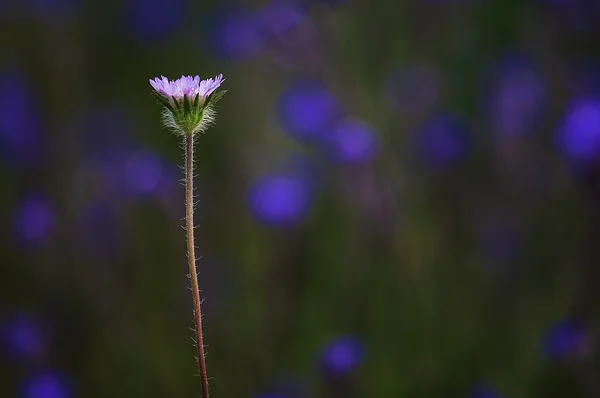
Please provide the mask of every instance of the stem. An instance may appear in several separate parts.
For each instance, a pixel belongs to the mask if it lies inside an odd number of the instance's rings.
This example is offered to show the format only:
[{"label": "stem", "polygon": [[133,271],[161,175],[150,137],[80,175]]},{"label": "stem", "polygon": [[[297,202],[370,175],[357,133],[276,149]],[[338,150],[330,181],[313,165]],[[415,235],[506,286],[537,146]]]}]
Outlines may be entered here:
[{"label": "stem", "polygon": [[202,387],[202,398],[209,398],[208,382],[203,341],[202,325],[201,302],[195,262],[194,228],[193,177],[193,163],[194,139],[191,134],[185,134],[185,182],[186,198],[185,202],[186,208],[186,213],[185,217],[186,221],[187,255],[193,300],[197,353],[197,364],[200,371]]}]

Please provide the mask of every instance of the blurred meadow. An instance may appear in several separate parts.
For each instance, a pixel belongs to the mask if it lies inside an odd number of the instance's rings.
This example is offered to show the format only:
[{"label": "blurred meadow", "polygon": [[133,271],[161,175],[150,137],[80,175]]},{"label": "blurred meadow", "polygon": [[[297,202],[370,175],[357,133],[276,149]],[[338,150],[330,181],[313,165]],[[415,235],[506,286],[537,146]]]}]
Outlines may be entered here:
[{"label": "blurred meadow", "polygon": [[192,308],[185,254],[181,141],[160,125],[160,107],[151,96],[148,79],[163,75],[172,79],[189,74],[207,78],[224,73],[227,93],[217,107],[217,124],[199,139],[196,149],[197,239],[211,397],[288,398],[461,398],[600,398],[600,361],[597,341],[600,311],[600,1],[594,0],[303,0],[237,1],[165,0],[0,0],[0,256],[0,398],[200,397],[192,338]]}]

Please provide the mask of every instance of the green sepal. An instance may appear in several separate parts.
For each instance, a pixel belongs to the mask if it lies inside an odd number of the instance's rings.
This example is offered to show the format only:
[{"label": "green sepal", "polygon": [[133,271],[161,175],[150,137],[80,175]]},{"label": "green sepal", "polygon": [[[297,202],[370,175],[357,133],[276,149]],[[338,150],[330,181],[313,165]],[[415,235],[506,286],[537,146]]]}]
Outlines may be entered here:
[{"label": "green sepal", "polygon": [[171,104],[167,99],[167,98],[155,91],[152,91],[152,94],[155,99],[162,105],[164,106],[172,112],[173,112],[173,108]]},{"label": "green sepal", "polygon": [[176,105],[178,111],[182,111],[183,110],[181,105],[179,101],[173,96],[170,97],[174,100],[173,101]]},{"label": "green sepal", "polygon": [[193,107],[195,110],[198,106],[199,100],[199,94],[197,93],[194,99],[193,103]]},{"label": "green sepal", "polygon": [[222,91],[210,93],[212,94],[207,97],[205,104],[205,107],[212,106],[218,102],[227,91],[228,90],[222,90]]},{"label": "green sepal", "polygon": [[188,96],[186,95],[184,95],[184,112],[187,116],[188,115],[191,113],[191,104]]}]

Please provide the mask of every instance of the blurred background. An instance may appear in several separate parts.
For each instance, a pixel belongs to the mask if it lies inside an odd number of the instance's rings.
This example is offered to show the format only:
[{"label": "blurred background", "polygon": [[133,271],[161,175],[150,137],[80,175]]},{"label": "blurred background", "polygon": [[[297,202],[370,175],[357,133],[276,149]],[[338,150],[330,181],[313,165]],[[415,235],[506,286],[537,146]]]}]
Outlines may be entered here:
[{"label": "blurred background", "polygon": [[0,396],[22,398],[199,397],[200,390],[191,338],[192,312],[185,253],[181,142],[160,124],[160,106],[151,98],[148,78],[199,74],[203,79],[224,73],[227,93],[218,106],[217,124],[197,144],[197,241],[211,392],[214,398],[438,397],[495,398],[600,397],[600,366],[597,340],[600,298],[600,3],[595,0],[287,0],[253,1],[135,0],[1,0],[0,5],[0,243]]}]

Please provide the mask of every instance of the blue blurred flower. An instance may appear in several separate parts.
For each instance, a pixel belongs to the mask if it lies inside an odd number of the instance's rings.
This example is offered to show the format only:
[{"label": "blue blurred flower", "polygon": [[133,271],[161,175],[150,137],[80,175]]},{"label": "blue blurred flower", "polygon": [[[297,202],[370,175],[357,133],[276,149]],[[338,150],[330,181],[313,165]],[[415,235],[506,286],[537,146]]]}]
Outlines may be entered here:
[{"label": "blue blurred flower", "polygon": [[38,160],[40,149],[40,144],[39,140],[41,127],[41,123],[38,110],[34,100],[34,95],[28,82],[21,74],[13,70],[9,70],[0,73],[0,144],[2,155],[13,163],[22,164],[27,164]]},{"label": "blue blurred flower", "polygon": [[251,209],[259,221],[269,226],[280,227],[293,226],[302,220],[306,215],[310,207],[312,200],[312,188],[308,179],[298,173],[281,173],[264,175],[256,181],[251,189],[249,197]]},{"label": "blue blurred flower", "polygon": [[156,192],[160,185],[163,177],[163,163],[161,158],[156,154],[149,151],[137,151],[130,155],[125,166],[125,174],[128,185],[134,194],[151,194]]},{"label": "blue blurred flower", "polygon": [[494,89],[492,103],[492,121],[497,134],[501,137],[515,137],[524,135],[531,132],[535,128],[543,109],[546,91],[545,84],[542,79],[532,68],[521,61],[517,61],[505,65],[498,77]]},{"label": "blue blurred flower", "polygon": [[326,89],[323,85],[316,81],[302,80],[294,83],[282,94],[279,104],[279,111],[280,121],[284,130],[293,137],[302,140],[318,140],[323,138],[323,136],[333,125],[340,116],[340,107],[336,99]]},{"label": "blue blurred flower", "polygon": [[213,13],[207,20],[209,31],[210,44],[214,54],[218,57],[231,60],[239,60],[248,58],[256,54],[262,49],[263,45],[259,30],[259,25],[255,13],[241,8],[224,8]]},{"label": "blue blurred flower", "polygon": [[362,121],[351,119],[347,119],[337,124],[333,130],[331,136],[328,141],[329,149],[335,160],[341,163],[357,163],[366,162],[374,158],[378,152],[379,146],[378,138],[376,132],[368,125]]},{"label": "blue blurred flower", "polygon": [[561,125],[558,132],[558,137],[559,145],[564,152],[566,156],[573,160],[586,162],[594,159],[598,156],[600,149],[600,100],[592,99],[587,99],[583,100],[578,100],[571,104]]},{"label": "blue blurred flower", "polygon": [[6,349],[12,357],[20,359],[34,359],[43,353],[47,342],[47,327],[38,319],[30,314],[24,313],[19,313],[7,320],[2,327],[2,341]]},{"label": "blue blurred flower", "polygon": [[552,326],[542,341],[542,350],[544,355],[550,359],[555,360],[565,359],[569,357],[584,354],[589,343],[587,330],[582,322],[574,319],[568,319],[563,321],[559,322]]},{"label": "blue blurred flower", "polygon": [[54,209],[44,197],[39,195],[32,195],[25,198],[20,204],[15,211],[13,221],[18,238],[28,243],[37,244],[43,243],[54,227],[55,217]]},{"label": "blue blurred flower", "polygon": [[470,138],[464,126],[454,117],[448,114],[443,113],[430,118],[423,123],[417,130],[414,137],[415,143],[415,149],[420,159],[434,168],[443,168],[454,164],[466,155],[471,143]]},{"label": "blue blurred flower", "polygon": [[22,398],[68,398],[72,396],[64,380],[58,375],[54,373],[47,372],[47,373],[38,374],[33,376],[28,379],[23,387]]},{"label": "blue blurred flower", "polygon": [[342,376],[351,372],[361,364],[365,355],[365,350],[362,342],[353,336],[343,336],[329,343],[323,350],[321,354],[321,364],[324,370],[328,375],[335,376]]},{"label": "blue blurred flower", "polygon": [[185,0],[129,0],[125,5],[125,26],[132,29],[134,34],[141,40],[150,42],[163,39],[174,33],[182,24],[186,9],[186,4]]}]

